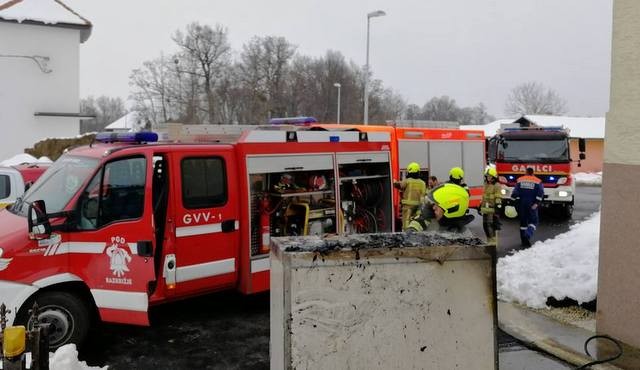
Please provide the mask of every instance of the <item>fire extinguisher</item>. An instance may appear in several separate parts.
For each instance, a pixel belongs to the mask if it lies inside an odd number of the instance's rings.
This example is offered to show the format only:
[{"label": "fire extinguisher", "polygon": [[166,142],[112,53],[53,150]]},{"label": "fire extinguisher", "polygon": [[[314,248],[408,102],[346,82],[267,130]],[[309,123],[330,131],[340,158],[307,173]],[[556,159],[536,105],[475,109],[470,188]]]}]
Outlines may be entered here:
[{"label": "fire extinguisher", "polygon": [[260,223],[261,242],[259,250],[259,254],[265,254],[270,252],[270,212],[269,208],[270,204],[268,197],[264,194],[260,201]]}]

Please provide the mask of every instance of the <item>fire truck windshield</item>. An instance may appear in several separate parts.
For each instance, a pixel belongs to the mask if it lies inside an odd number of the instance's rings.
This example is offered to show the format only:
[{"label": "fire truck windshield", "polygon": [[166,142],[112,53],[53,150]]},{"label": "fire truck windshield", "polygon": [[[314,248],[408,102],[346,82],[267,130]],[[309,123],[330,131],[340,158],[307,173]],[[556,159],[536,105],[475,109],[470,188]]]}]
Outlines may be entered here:
[{"label": "fire truck windshield", "polygon": [[498,146],[497,160],[511,162],[550,162],[560,163],[570,161],[568,140],[506,140]]},{"label": "fire truck windshield", "polygon": [[36,182],[27,192],[22,199],[17,201],[14,206],[10,209],[13,213],[26,216],[27,208],[26,204],[36,200],[44,200],[46,205],[47,213],[54,213],[62,211],[70,200],[77,192],[82,185],[95,171],[100,161],[94,158],[65,155],[56,161]]}]

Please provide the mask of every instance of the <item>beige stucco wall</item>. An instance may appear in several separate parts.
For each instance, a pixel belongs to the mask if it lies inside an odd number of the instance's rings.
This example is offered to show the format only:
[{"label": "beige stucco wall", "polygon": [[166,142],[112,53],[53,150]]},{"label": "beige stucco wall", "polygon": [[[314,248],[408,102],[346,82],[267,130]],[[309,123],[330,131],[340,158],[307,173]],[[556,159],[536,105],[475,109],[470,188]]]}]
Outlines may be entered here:
[{"label": "beige stucco wall", "polygon": [[638,211],[640,205],[640,135],[637,117],[640,113],[640,21],[640,0],[614,0],[613,17],[612,69],[611,80],[610,110],[607,116],[606,127],[599,266],[598,277],[598,298],[597,329],[599,333],[611,335],[636,347],[640,347],[640,270],[640,257],[637,232],[640,222]]},{"label": "beige stucco wall", "polygon": [[[604,146],[604,139],[586,139],[586,160],[581,161],[581,165],[579,168],[577,162],[572,163],[572,173],[583,172],[601,172],[603,168]],[[579,160],[578,139],[570,139],[570,148],[571,158],[575,161]]]}]

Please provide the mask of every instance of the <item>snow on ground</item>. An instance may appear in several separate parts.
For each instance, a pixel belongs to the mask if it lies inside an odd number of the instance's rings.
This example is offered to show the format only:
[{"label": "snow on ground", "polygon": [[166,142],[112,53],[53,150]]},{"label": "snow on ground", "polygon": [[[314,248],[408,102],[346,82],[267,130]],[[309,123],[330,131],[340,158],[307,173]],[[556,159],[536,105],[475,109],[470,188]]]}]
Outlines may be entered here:
[{"label": "snow on ground", "polygon": [[57,349],[55,353],[50,353],[50,361],[49,366],[50,370],[77,370],[100,369],[108,369],[107,365],[103,368],[99,367],[92,367],[87,365],[85,361],[78,361],[78,352],[75,344],[67,344]]},{"label": "snow on ground", "polygon": [[553,297],[559,300],[566,298],[571,298],[581,303],[591,301],[596,298],[598,259],[600,212],[597,212],[584,221],[572,226],[568,232],[558,235],[552,239],[536,243],[530,248],[519,251],[512,255],[500,258],[497,265],[498,298],[504,301],[521,303],[533,308],[545,308],[547,297]]},{"label": "snow on ground", "polygon": [[583,185],[602,186],[602,171],[597,173],[575,173],[574,176],[577,185]]}]

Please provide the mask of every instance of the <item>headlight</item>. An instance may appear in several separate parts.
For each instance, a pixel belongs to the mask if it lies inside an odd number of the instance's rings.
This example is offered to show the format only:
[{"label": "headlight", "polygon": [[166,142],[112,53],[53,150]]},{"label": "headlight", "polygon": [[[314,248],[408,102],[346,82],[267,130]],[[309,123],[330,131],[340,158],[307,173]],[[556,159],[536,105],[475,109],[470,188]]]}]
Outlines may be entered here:
[{"label": "headlight", "polygon": [[508,192],[504,189],[501,189],[501,193],[502,195],[506,195],[507,193]]},{"label": "headlight", "polygon": [[[560,177],[557,182],[557,184],[561,185],[566,183],[568,179],[567,177]],[[565,195],[559,195],[562,196],[567,196]]]},{"label": "headlight", "polygon": [[565,197],[569,196],[569,193],[566,191],[559,191],[558,194],[559,197]]}]

